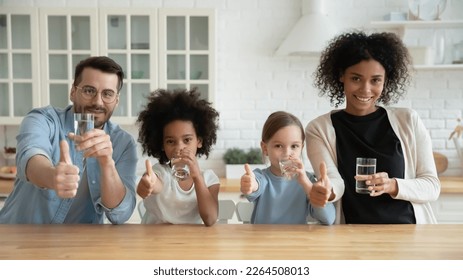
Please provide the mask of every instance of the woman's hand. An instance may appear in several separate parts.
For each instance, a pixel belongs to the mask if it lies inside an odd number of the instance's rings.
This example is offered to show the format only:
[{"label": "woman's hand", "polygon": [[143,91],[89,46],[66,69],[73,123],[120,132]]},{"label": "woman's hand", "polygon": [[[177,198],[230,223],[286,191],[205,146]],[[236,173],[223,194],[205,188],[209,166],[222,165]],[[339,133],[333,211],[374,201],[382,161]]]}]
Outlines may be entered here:
[{"label": "woman's hand", "polygon": [[379,196],[385,193],[390,195],[393,197],[397,196],[398,192],[398,188],[396,178],[389,178],[388,173],[386,172],[380,172],[370,175],[356,175],[354,178],[357,180],[365,180],[366,185],[369,185],[368,189],[370,192],[370,196]]}]

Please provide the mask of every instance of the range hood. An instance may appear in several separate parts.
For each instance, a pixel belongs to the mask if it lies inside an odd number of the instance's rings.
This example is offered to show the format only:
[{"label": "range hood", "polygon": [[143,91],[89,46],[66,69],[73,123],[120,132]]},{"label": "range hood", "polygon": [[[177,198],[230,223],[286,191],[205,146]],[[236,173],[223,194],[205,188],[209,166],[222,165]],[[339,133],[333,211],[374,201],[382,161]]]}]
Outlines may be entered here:
[{"label": "range hood", "polygon": [[333,39],[337,32],[337,30],[331,19],[323,12],[323,0],[302,0],[302,16],[274,54],[278,56],[318,56],[326,46],[329,40]]}]

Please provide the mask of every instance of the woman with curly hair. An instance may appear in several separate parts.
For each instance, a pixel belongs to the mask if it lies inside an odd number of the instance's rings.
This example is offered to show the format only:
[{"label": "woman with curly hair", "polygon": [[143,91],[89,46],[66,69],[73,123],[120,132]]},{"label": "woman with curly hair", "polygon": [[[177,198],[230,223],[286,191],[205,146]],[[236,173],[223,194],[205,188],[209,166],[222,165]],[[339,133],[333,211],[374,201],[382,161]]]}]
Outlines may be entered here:
[{"label": "woman with curly hair", "polygon": [[[387,107],[387,105],[395,103],[404,95],[410,82],[411,59],[407,49],[401,40],[394,33],[375,33],[368,35],[363,32],[344,33],[334,39],[322,53],[319,65],[315,73],[315,85],[320,91],[321,96],[327,95],[336,108],[346,101],[345,109],[336,109],[309,122],[306,128],[307,153],[312,165],[316,170],[322,161],[326,162],[332,193],[328,200],[337,202],[337,222],[371,224],[387,223],[394,224],[408,223],[412,224],[437,223],[429,203],[439,198],[440,186],[433,158],[431,138],[417,113],[413,109]],[[356,157],[377,158],[376,173],[372,175],[356,176]],[[370,194],[355,193],[356,179],[365,180]]]},{"label": "woman with curly hair", "polygon": [[[153,166],[146,160],[146,172],[139,181],[137,192],[144,200],[146,211],[142,219],[142,223],[198,224],[203,223],[207,226],[211,226],[217,221],[218,207],[219,179],[212,170],[201,170],[198,164],[197,158],[203,156],[209,157],[212,145],[216,144],[219,114],[206,100],[200,99],[200,93],[195,90],[176,90],[172,92],[167,90],[159,89],[149,95],[147,107],[138,115],[139,135],[138,141],[142,144],[143,153],[156,158],[159,162]],[[185,177],[179,179],[173,175],[172,168],[173,158],[184,165],[187,173]]]}]

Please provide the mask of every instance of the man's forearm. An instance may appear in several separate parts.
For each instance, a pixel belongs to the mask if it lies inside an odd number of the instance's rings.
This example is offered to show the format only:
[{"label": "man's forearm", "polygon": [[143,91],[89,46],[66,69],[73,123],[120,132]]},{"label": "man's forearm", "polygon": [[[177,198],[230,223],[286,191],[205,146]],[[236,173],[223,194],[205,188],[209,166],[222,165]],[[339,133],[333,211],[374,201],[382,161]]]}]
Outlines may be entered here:
[{"label": "man's forearm", "polygon": [[114,161],[111,160],[111,162],[109,162],[103,166],[100,165],[101,173],[100,181],[101,185],[101,200],[104,206],[110,209],[117,207],[121,203],[124,198],[126,193],[126,189],[116,169]]},{"label": "man's forearm", "polygon": [[29,159],[26,168],[26,174],[28,181],[37,186],[43,188],[54,189],[54,176],[53,171],[54,173],[54,167],[47,157],[41,155],[36,155]]}]

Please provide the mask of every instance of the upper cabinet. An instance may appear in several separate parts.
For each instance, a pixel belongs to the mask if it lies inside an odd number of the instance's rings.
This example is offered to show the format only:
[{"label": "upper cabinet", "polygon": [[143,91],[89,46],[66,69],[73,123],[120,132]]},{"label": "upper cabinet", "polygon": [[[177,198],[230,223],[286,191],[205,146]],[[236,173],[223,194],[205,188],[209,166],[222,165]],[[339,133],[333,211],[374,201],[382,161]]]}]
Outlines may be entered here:
[{"label": "upper cabinet", "polygon": [[39,82],[39,69],[38,47],[39,35],[37,26],[38,18],[37,10],[24,8],[19,9],[11,8],[3,8],[0,12],[0,124],[18,124],[26,114],[34,107],[40,105]]},{"label": "upper cabinet", "polygon": [[159,76],[161,85],[169,89],[180,88],[197,88],[201,93],[202,97],[212,102],[214,101],[214,76],[215,72],[214,68],[215,56],[214,57],[215,41],[214,31],[215,29],[215,20],[214,11],[208,10],[190,10],[164,9],[160,11],[160,26],[159,28],[160,40],[159,48],[160,70]]},{"label": "upper cabinet", "polygon": [[74,79],[74,70],[76,65],[83,59],[90,56],[98,54],[98,44],[97,40],[98,36],[97,28],[98,24],[96,11],[92,9],[67,9],[65,14],[61,9],[44,9],[40,11],[40,58],[41,104],[46,105],[50,104],[57,107],[66,107],[70,102],[69,96],[72,83]]},{"label": "upper cabinet", "polygon": [[64,9],[54,8],[22,9],[5,9],[0,12],[0,124],[18,124],[31,108],[50,104],[59,107],[64,107],[70,104],[69,96],[71,85],[74,79],[74,70],[77,63],[88,56],[107,55],[123,66],[125,77],[119,103],[111,119],[120,124],[134,124],[137,116],[144,106],[147,94],[158,88],[197,88],[210,102],[214,102],[214,30],[215,14],[214,10],[188,9],[112,9],[108,8],[94,9]]},{"label": "upper cabinet", "polygon": [[159,85],[158,78],[159,67],[158,58],[158,47],[159,41],[157,11],[156,9],[101,9],[99,14],[100,24],[100,54],[109,56],[121,65],[124,70],[125,76],[124,85],[121,92],[119,104],[113,115],[118,123],[133,124],[138,114],[143,108],[146,101],[146,96]]},{"label": "upper cabinet", "polygon": [[418,20],[411,20],[407,21],[377,21],[371,22],[371,27],[375,29],[388,30],[395,32],[401,36],[408,47],[415,61],[415,69],[427,69],[434,70],[441,69],[445,70],[452,69],[463,69],[463,62],[462,64],[463,54],[460,50],[460,47],[463,43],[463,20],[434,20],[430,21]]}]

